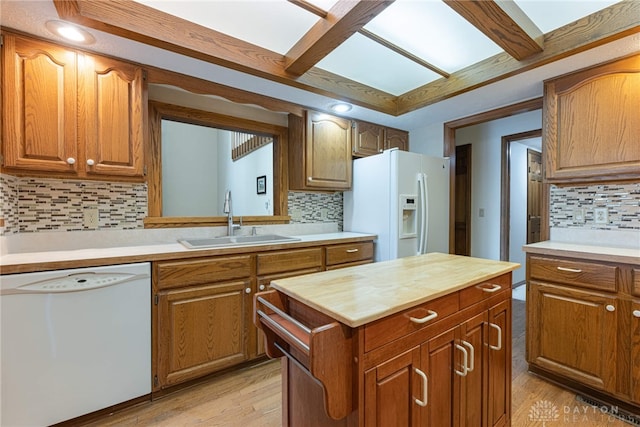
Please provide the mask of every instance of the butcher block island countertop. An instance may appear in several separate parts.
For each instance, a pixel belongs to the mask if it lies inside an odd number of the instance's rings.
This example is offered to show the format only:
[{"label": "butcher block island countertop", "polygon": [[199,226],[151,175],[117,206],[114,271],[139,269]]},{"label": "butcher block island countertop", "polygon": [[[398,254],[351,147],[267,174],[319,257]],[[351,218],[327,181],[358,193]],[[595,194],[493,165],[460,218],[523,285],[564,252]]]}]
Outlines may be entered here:
[{"label": "butcher block island countertop", "polygon": [[264,335],[265,351],[270,358],[282,358],[282,426],[369,426],[452,425],[464,418],[464,425],[510,426],[511,404],[511,273],[519,264],[438,253],[422,255],[271,281],[271,290],[255,294],[254,303],[254,322]]},{"label": "butcher block island countertop", "polygon": [[482,282],[517,269],[520,264],[507,262],[438,253],[430,253],[425,255],[409,257],[351,268],[271,281],[271,287],[351,327],[357,327],[406,309]]}]

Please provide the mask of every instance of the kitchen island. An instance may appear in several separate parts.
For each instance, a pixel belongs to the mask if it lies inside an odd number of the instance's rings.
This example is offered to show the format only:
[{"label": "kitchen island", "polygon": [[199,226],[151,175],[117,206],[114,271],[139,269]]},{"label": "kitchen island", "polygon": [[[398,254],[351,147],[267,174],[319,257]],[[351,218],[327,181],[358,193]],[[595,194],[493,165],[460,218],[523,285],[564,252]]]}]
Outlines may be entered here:
[{"label": "kitchen island", "polygon": [[511,273],[519,264],[437,253],[430,254],[273,281],[271,291],[256,294],[254,322],[265,334],[266,352],[272,358],[282,357],[283,389],[283,425],[353,426],[474,425],[510,425],[511,344]]}]

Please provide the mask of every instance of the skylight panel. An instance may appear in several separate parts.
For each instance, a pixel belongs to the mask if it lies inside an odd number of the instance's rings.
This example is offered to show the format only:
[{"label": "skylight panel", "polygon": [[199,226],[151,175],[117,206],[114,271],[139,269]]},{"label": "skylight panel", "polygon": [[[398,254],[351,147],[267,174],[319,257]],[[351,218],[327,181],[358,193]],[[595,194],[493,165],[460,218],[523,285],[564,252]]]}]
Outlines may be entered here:
[{"label": "skylight panel", "polygon": [[137,2],[172,15],[215,30],[233,37],[284,55],[320,18],[285,0],[253,0],[249,1],[227,0],[206,1],[188,0],[183,1],[167,0],[136,0]]},{"label": "skylight panel", "polygon": [[417,1],[413,0],[397,0],[369,23],[364,28],[388,40],[396,45],[447,72],[452,73],[501,52],[502,49],[440,0]]},{"label": "skylight panel", "polygon": [[397,96],[442,77],[432,71],[396,53],[360,34],[356,33],[316,65],[317,67]]},{"label": "skylight panel", "polygon": [[617,3],[619,1],[603,0],[552,0],[515,0],[515,2],[529,17],[543,33],[547,33],[558,28]]}]

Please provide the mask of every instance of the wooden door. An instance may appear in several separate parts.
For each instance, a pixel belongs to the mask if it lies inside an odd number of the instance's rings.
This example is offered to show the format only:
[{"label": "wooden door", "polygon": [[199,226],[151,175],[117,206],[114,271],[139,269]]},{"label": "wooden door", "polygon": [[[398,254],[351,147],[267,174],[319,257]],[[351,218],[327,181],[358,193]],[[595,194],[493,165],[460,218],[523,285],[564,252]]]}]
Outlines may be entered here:
[{"label": "wooden door", "polygon": [[576,380],[594,388],[615,393],[616,378],[617,330],[617,300],[614,296],[589,290],[585,291],[563,286],[530,281],[527,305],[529,306],[528,322],[537,327],[528,329],[529,336],[528,341],[528,361],[547,370]]},{"label": "wooden door", "polygon": [[351,171],[352,167],[351,138],[351,124],[350,120],[308,110],[307,114],[306,135],[306,185],[311,188],[320,189],[350,189],[352,177]]},{"label": "wooden door", "polygon": [[354,121],[353,124],[353,156],[365,156],[378,154],[383,151],[384,145],[384,127],[382,126],[366,122]]},{"label": "wooden door", "polygon": [[455,185],[455,254],[470,256],[471,222],[471,144],[460,146],[456,146]]},{"label": "wooden door", "polygon": [[460,326],[460,337],[458,344],[464,348],[467,364],[463,375],[459,375],[460,389],[460,425],[470,427],[474,426],[478,427],[487,426],[487,416],[486,412],[487,400],[487,391],[485,387],[487,383],[487,353],[485,349],[485,343],[487,339],[487,313],[485,312],[471,318]]},{"label": "wooden door", "polygon": [[421,346],[421,365],[428,378],[428,397],[427,404],[422,411],[422,426],[435,427],[444,427],[457,426],[459,421],[459,382],[454,371],[461,368],[462,358],[459,351],[456,351],[456,335],[457,327],[431,339]]},{"label": "wooden door", "polygon": [[84,142],[86,156],[85,161],[87,174],[143,176],[143,119],[144,113],[143,90],[143,76],[141,68],[125,62],[93,55],[80,55],[79,60],[81,65],[80,84],[80,96],[83,101],[81,112],[80,140]]},{"label": "wooden door", "polygon": [[640,300],[633,300],[632,303],[631,324],[631,328],[629,336],[631,341],[631,400],[637,404],[640,404]]},{"label": "wooden door", "polygon": [[527,152],[528,174],[527,195],[527,244],[539,242],[541,238],[542,197],[542,174],[541,153],[528,149]]},{"label": "wooden door", "polygon": [[10,168],[40,171],[74,173],[78,171],[77,132],[77,57],[75,52],[52,44],[5,34],[2,52],[3,58],[2,78],[3,94],[3,144],[4,166]]},{"label": "wooden door", "polygon": [[498,303],[489,310],[488,317],[487,342],[485,347],[488,353],[488,392],[487,411],[489,427],[509,426],[511,409],[511,373],[512,369],[511,340],[511,299]]},{"label": "wooden door", "polygon": [[365,427],[390,427],[395,426],[400,427],[424,425],[420,421],[420,406],[415,399],[422,401],[426,398],[422,393],[424,389],[423,385],[424,377],[417,373],[420,369],[420,347],[415,347],[365,372],[364,379],[365,389],[364,393],[365,417]]},{"label": "wooden door", "polygon": [[251,280],[240,280],[223,283],[213,283],[200,286],[194,286],[160,292],[158,306],[158,364],[157,368],[158,386],[163,388],[196,378],[239,363],[247,359],[247,346],[245,342],[245,332],[251,317],[251,295],[244,290],[251,287]]}]

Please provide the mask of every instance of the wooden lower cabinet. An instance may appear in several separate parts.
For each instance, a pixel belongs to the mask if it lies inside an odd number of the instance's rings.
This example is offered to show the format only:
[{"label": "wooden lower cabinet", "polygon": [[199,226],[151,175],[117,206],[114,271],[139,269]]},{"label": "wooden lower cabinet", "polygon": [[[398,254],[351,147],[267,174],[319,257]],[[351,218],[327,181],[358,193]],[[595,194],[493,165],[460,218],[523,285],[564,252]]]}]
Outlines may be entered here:
[{"label": "wooden lower cabinet", "polygon": [[244,291],[251,288],[251,281],[245,280],[176,289],[160,292],[158,305],[159,361],[157,377],[161,388],[174,385],[240,363],[248,358],[248,350],[245,342],[246,330],[250,322],[252,304],[251,297]]},{"label": "wooden lower cabinet", "polygon": [[[530,310],[529,319],[539,327],[529,329],[529,361],[549,371],[563,375],[600,390],[615,391],[616,381],[616,327],[617,323],[616,298],[612,295],[533,281],[529,284]],[[608,312],[607,307],[615,309]]]},{"label": "wooden lower cabinet", "polygon": [[638,267],[621,263],[527,254],[527,360],[530,369],[537,374],[609,404],[616,405],[634,412],[640,411],[640,301],[635,296],[635,273]]},{"label": "wooden lower cabinet", "polygon": [[630,338],[631,346],[631,366],[632,372],[630,377],[631,383],[631,401],[639,405],[640,405],[640,300],[637,299],[632,301],[631,307],[632,311],[630,318],[631,318]]}]

